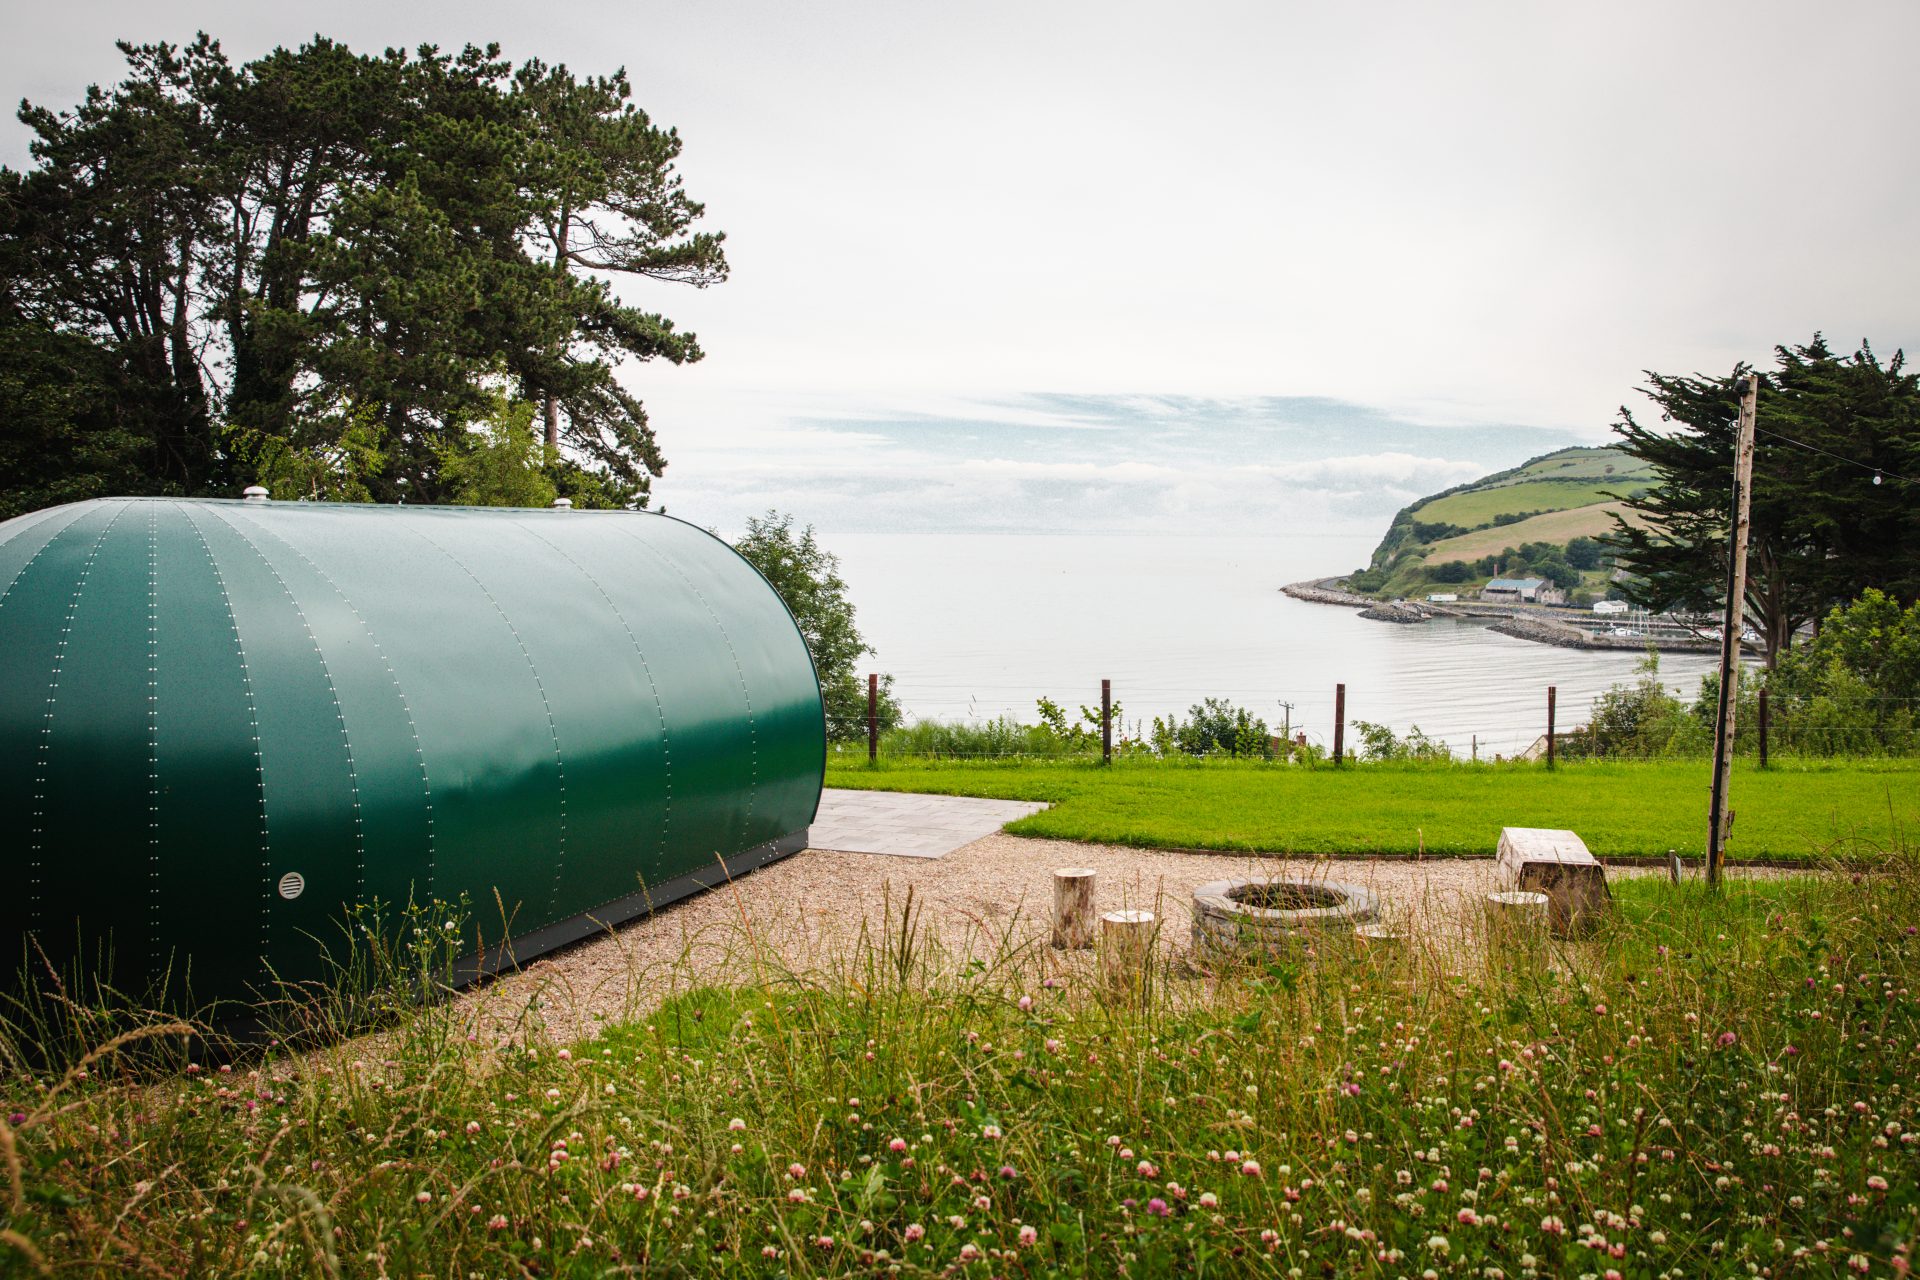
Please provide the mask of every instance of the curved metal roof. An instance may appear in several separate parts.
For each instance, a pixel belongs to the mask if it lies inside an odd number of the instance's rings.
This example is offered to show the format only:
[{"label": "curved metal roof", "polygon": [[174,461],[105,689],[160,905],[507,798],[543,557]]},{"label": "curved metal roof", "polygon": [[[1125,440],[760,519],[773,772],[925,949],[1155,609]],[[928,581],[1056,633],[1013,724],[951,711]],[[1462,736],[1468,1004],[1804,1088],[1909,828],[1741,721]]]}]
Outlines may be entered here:
[{"label": "curved metal roof", "polygon": [[53,508],[0,524],[0,852],[12,891],[0,897],[0,945],[16,958],[28,933],[54,958],[91,957],[110,939],[114,980],[131,987],[190,960],[196,1000],[323,974],[322,951],[352,902],[469,901],[487,947],[515,937],[518,958],[714,877],[723,860],[795,848],[818,803],[826,747],[818,686],[804,644],[778,595],[722,541],[658,514],[109,498]]}]

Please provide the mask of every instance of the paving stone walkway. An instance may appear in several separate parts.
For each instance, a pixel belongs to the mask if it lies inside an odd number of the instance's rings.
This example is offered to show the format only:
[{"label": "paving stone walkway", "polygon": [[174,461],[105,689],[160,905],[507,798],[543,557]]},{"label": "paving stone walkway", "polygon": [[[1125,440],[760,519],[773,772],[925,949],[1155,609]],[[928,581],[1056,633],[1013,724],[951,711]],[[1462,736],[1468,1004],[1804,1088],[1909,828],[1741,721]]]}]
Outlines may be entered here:
[{"label": "paving stone walkway", "polygon": [[826,789],[809,835],[809,848],[934,859],[998,831],[1004,824],[1046,808],[1044,803],[863,790]]}]

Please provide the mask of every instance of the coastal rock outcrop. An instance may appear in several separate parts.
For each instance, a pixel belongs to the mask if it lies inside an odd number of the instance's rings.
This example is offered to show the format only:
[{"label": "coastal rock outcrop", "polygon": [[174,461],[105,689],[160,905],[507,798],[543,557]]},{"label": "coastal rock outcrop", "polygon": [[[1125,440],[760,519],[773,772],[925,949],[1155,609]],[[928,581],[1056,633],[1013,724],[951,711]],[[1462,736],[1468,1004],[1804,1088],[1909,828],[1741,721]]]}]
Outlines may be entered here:
[{"label": "coastal rock outcrop", "polygon": [[1513,616],[1490,626],[1491,631],[1517,638],[1564,647],[1593,650],[1602,649],[1644,651],[1650,647],[1665,652],[1716,652],[1718,647],[1713,640],[1670,637],[1625,636],[1597,633],[1554,621],[1535,617]]},{"label": "coastal rock outcrop", "polygon": [[1331,585],[1344,580],[1337,577],[1331,577],[1290,584],[1281,588],[1283,593],[1303,601],[1364,609],[1375,605],[1377,601]]},{"label": "coastal rock outcrop", "polygon": [[1438,616],[1448,616],[1444,610],[1437,610],[1411,601],[1394,601],[1375,604],[1361,612],[1359,616],[1365,619],[1404,624],[1422,623]]}]

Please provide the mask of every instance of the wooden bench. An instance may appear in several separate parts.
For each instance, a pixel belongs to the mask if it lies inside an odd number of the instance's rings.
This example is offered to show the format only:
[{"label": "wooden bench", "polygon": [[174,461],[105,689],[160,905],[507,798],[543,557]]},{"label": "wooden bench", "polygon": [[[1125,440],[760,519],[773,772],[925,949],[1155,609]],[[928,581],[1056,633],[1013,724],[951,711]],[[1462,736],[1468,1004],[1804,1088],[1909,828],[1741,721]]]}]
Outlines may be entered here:
[{"label": "wooden bench", "polygon": [[1604,869],[1574,832],[1568,830],[1504,827],[1498,845],[1496,878],[1500,889],[1533,891],[1546,894],[1549,900],[1549,923],[1555,933],[1563,936],[1592,929],[1611,907]]}]

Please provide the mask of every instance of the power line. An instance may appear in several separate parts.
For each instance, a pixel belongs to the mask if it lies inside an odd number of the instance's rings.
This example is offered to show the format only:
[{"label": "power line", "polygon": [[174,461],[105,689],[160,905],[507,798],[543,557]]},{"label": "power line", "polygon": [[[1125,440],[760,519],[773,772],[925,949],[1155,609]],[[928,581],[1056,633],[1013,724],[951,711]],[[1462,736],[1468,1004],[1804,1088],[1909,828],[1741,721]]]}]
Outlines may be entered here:
[{"label": "power line", "polygon": [[1787,436],[1765,427],[1757,427],[1758,433],[1786,443],[1874,473],[1877,484],[1882,477],[1909,485],[1920,486],[1920,481],[1884,469]]}]

